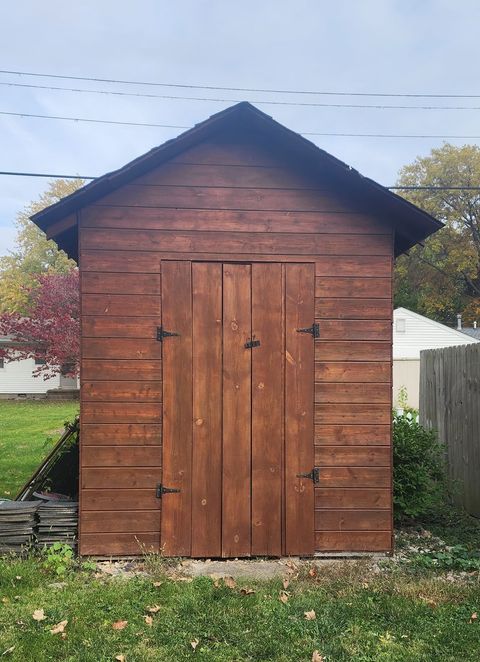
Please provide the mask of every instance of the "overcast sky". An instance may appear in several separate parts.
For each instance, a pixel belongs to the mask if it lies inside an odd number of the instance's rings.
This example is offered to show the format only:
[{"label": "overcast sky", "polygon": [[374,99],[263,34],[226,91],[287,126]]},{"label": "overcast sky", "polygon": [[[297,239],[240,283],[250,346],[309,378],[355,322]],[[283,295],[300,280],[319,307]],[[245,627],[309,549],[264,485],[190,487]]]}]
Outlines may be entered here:
[{"label": "overcast sky", "polygon": [[[0,29],[0,68],[6,70],[158,82],[292,90],[440,94],[480,94],[478,32],[480,21],[480,1],[472,0],[248,0],[233,3],[226,0],[86,0],[76,3],[54,0],[18,0],[3,5]],[[116,168],[154,146],[177,135],[182,130],[80,123],[0,115],[0,170],[99,175]],[[229,102],[139,98],[0,86],[0,111],[191,126],[227,106]],[[257,102],[258,107],[297,132],[318,132],[480,135],[480,110],[359,109],[269,105]],[[312,141],[385,186],[394,184],[400,167],[443,143],[441,139],[403,139],[312,137]],[[132,91],[250,101],[284,100],[314,103],[360,103],[371,104],[480,106],[480,99],[387,99],[354,97],[318,97],[140,87],[0,74],[0,82]],[[15,215],[47,186],[48,180],[0,176],[0,255],[13,247]],[[455,144],[476,141],[454,140]]]}]

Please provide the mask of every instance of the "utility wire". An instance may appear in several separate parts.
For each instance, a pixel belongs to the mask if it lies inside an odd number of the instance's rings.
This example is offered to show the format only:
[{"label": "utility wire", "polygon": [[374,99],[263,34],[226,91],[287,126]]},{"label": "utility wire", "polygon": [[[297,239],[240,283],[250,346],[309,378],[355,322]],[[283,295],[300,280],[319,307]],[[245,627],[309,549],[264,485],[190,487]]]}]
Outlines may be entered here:
[{"label": "utility wire", "polygon": [[[44,119],[105,124],[131,126],[153,127],[158,128],[188,129],[192,127],[185,125],[177,125],[128,121],[106,120],[90,118],[48,115],[40,114],[0,111],[0,115],[28,118]],[[446,140],[453,139],[480,140],[480,135],[451,135],[429,134],[386,134],[364,133],[328,132],[301,132],[301,135],[308,136],[333,137],[353,137],[376,138],[386,138],[427,139],[442,139]]]},{"label": "utility wire", "polygon": [[[250,103],[263,105],[307,107],[342,108],[354,109],[399,110],[480,110],[480,107],[470,106],[438,106],[377,104],[306,102],[271,100],[253,99]],[[152,94],[106,90],[74,88],[38,85],[7,82],[1,81],[0,85],[25,88],[44,89],[54,91],[65,91],[70,92],[108,95],[141,97],[176,100],[210,102],[221,103],[238,103],[246,100],[244,99],[232,99],[204,97],[158,94]]]},{"label": "utility wire", "polygon": [[341,96],[403,98],[480,98],[480,94],[437,94],[415,93],[395,93],[361,92],[331,91],[305,90],[276,89],[268,88],[234,87],[192,84],[171,83],[147,81],[137,81],[107,78],[54,74],[9,70],[0,70],[1,74],[68,80],[73,80],[115,84],[192,89],[220,91],[246,92],[301,95],[334,96]]},{"label": "utility wire", "polygon": [[[33,172],[11,171],[0,171],[0,176],[12,176],[40,178],[65,179],[76,179],[91,180],[96,179],[100,176],[71,175],[69,174],[54,174]],[[448,190],[457,190],[480,191],[480,187],[474,187],[468,186],[464,187],[454,186],[449,187],[447,186],[390,186],[388,187],[383,187],[391,190],[426,190],[435,191],[439,190],[443,191]]]}]

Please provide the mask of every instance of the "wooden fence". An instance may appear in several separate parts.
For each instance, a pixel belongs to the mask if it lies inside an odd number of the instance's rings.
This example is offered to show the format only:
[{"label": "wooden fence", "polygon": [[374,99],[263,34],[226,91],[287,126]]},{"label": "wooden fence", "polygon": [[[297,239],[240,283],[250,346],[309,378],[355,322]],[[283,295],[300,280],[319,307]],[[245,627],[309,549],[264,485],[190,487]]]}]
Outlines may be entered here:
[{"label": "wooden fence", "polygon": [[453,483],[455,498],[472,515],[480,518],[480,343],[468,345],[422,351],[420,367],[420,422],[426,427],[436,429],[440,439],[446,446],[449,476]]}]

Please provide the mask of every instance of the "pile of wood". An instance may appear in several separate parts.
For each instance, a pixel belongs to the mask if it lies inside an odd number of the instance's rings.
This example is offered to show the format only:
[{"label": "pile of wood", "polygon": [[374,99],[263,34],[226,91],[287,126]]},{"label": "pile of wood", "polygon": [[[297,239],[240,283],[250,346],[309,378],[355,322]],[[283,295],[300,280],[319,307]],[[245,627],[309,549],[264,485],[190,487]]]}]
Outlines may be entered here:
[{"label": "pile of wood", "polygon": [[56,542],[60,542],[70,544],[73,548],[76,544],[78,516],[78,503],[65,500],[55,500],[41,503],[37,510],[38,522],[36,537],[38,546],[50,545]]},{"label": "pile of wood", "polygon": [[0,501],[0,553],[19,553],[31,547],[35,541],[35,533],[37,521],[36,513],[41,502],[39,501],[22,502],[14,501]]}]

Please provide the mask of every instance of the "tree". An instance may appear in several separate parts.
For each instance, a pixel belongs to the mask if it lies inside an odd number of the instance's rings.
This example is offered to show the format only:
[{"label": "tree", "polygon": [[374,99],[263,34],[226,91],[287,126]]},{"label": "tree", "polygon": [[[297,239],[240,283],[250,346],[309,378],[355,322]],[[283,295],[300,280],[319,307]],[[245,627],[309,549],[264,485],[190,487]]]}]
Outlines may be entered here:
[{"label": "tree", "polygon": [[64,252],[59,250],[54,241],[48,240],[43,232],[29,220],[29,216],[56,202],[67,195],[72,193],[84,184],[83,180],[57,180],[51,183],[46,191],[42,194],[38,200],[31,203],[17,216],[16,225],[18,232],[14,251],[9,255],[0,257],[0,311],[28,313],[31,294],[39,283],[39,275],[47,273],[69,273],[76,267],[75,262],[69,258]]},{"label": "tree", "polygon": [[57,374],[76,375],[79,369],[79,342],[80,338],[79,309],[79,282],[78,269],[65,274],[51,273],[38,276],[37,282],[26,291],[30,301],[30,308],[28,317],[19,312],[5,312],[0,317],[0,334],[10,336],[13,346],[1,349],[1,354],[8,360],[18,360],[31,358],[44,360],[44,364],[37,366],[35,373],[42,376],[46,379]]},{"label": "tree", "polygon": [[401,169],[398,181],[398,186],[440,187],[440,190],[418,190],[401,192],[404,197],[445,223],[446,227],[427,239],[423,246],[419,245],[410,250],[408,254],[398,258],[395,273],[395,305],[409,308],[450,325],[454,324],[457,313],[462,313],[466,324],[480,317],[480,190],[467,190],[468,187],[480,187],[480,148],[472,145],[457,147],[445,143],[441,148],[433,149],[428,157],[418,157],[413,163]]}]

